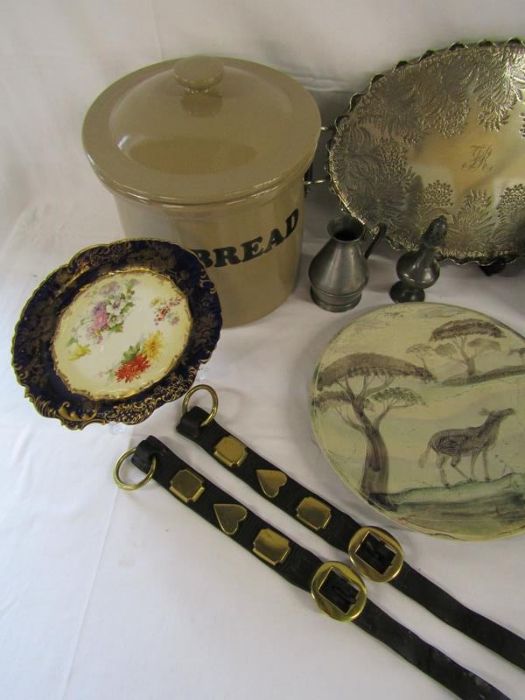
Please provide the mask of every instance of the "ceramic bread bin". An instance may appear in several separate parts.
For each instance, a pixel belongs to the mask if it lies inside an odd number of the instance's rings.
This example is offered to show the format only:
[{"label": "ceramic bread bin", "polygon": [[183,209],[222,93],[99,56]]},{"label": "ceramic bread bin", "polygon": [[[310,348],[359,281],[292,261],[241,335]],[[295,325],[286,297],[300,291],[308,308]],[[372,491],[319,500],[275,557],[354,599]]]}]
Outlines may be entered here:
[{"label": "ceramic bread bin", "polygon": [[83,130],[83,144],[94,171],[114,196],[126,236],[167,239],[193,251],[205,266],[218,292],[225,326],[244,324],[267,314],[284,301],[294,287],[301,248],[303,221],[304,176],[314,157],[321,124],[317,104],[299,83],[272,68],[250,62],[228,58],[193,57],[167,61],[143,68],[120,79],[99,96],[86,114]]}]

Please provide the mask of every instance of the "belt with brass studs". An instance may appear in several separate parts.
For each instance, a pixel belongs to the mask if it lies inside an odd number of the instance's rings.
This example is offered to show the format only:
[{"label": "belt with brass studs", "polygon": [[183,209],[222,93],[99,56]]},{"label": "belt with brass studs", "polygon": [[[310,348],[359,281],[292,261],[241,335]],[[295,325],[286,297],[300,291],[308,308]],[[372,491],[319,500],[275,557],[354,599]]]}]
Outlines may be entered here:
[{"label": "belt with brass studs", "polygon": [[[249,447],[214,420],[218,409],[218,397],[213,388],[206,385],[197,385],[188,392],[183,401],[183,414],[177,428],[178,432],[198,444],[219,463],[227,468],[256,491],[333,546],[345,552],[359,573],[375,582],[387,582],[424,607],[443,621],[525,671],[525,640],[511,631],[466,607],[403,560],[402,548],[397,539],[381,528],[361,525],[352,518],[300,484]],[[212,408],[209,413],[197,406],[189,407],[189,400],[194,393],[202,389],[212,396]]]},{"label": "belt with brass studs", "polygon": [[[335,620],[350,621],[385,644],[402,657],[459,697],[480,700],[510,700],[503,693],[475,674],[459,665],[441,651],[427,643],[388,615],[367,598],[366,586],[360,575],[347,565],[339,562],[325,562],[274,528],[188,465],[156,438],[151,436],[121,456],[115,467],[114,478],[119,487],[128,490],[136,490],[153,479],[179,500],[288,581],[311,594],[321,610]],[[146,476],[136,484],[124,482],[120,474],[123,463],[128,457]]]}]

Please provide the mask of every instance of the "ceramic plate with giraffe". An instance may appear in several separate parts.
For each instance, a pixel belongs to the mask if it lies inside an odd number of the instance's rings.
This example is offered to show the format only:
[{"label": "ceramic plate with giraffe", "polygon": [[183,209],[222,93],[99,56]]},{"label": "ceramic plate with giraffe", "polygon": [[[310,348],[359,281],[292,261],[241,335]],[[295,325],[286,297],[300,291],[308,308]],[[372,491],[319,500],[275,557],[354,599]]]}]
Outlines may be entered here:
[{"label": "ceramic plate with giraffe", "polygon": [[508,327],[476,311],[448,305],[420,303],[384,307],[359,317],[335,336],[324,352],[314,374],[312,397],[312,421],[317,440],[328,459],[347,486],[396,522],[427,533],[465,540],[488,539],[516,534],[525,530],[525,438],[522,427],[525,420],[525,339]]}]

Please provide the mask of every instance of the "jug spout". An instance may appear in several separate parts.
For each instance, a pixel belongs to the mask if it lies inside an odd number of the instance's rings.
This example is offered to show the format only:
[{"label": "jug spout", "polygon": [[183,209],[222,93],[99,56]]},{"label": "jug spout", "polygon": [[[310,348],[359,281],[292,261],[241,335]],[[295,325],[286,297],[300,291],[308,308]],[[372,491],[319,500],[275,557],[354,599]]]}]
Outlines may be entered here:
[{"label": "jug spout", "polygon": [[363,252],[361,248],[364,239],[365,229],[364,225],[357,219],[349,215],[344,215],[333,219],[328,223],[327,230],[331,239],[345,244],[350,248],[354,248],[358,247]]},{"label": "jug spout", "polygon": [[328,225],[327,229],[330,236],[342,240],[355,243],[360,245],[365,259],[368,259],[373,249],[386,233],[386,226],[383,224],[379,224],[376,231],[367,247],[363,250],[366,229],[364,224],[356,218],[349,215],[344,215],[340,217],[332,220]]}]

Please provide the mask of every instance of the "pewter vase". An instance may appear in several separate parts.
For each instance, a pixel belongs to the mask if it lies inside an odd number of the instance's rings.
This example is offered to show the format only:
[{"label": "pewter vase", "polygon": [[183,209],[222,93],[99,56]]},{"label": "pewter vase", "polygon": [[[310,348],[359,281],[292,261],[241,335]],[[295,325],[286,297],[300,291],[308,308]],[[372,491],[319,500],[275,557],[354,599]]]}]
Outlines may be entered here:
[{"label": "pewter vase", "polygon": [[358,304],[361,298],[361,293],[368,280],[368,271],[365,253],[362,246],[365,230],[363,224],[351,216],[343,216],[331,221],[327,228],[330,239],[312,260],[309,269],[309,277],[311,284],[311,296],[315,303],[322,308],[330,311],[337,312],[345,311],[354,307]]}]

